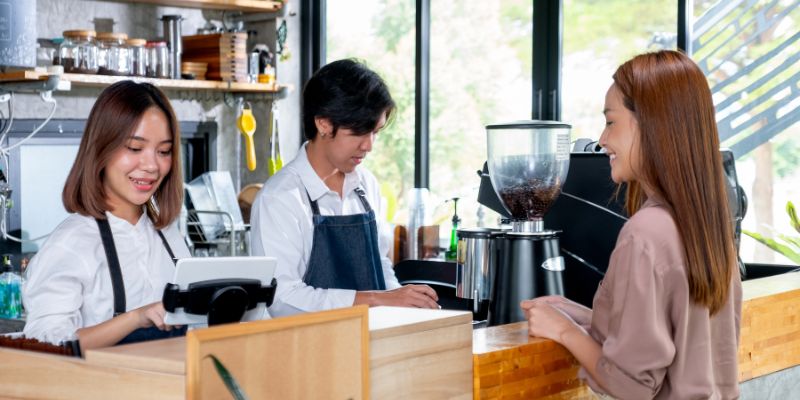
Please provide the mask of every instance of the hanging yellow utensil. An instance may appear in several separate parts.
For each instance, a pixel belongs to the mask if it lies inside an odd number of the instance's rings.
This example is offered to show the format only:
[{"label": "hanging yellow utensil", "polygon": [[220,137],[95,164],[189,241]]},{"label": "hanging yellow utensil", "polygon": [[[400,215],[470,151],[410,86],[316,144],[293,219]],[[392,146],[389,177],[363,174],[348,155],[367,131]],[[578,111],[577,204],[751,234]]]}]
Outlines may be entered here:
[{"label": "hanging yellow utensil", "polygon": [[273,101],[270,113],[270,156],[268,162],[268,172],[270,177],[282,168],[283,164],[280,154],[279,144],[278,121],[279,120],[277,104]]},{"label": "hanging yellow utensil", "polygon": [[237,124],[238,128],[245,137],[247,166],[250,171],[254,171],[257,165],[256,160],[256,156],[253,136],[256,129],[256,121],[253,115],[250,103],[246,103],[246,104],[237,120]]}]

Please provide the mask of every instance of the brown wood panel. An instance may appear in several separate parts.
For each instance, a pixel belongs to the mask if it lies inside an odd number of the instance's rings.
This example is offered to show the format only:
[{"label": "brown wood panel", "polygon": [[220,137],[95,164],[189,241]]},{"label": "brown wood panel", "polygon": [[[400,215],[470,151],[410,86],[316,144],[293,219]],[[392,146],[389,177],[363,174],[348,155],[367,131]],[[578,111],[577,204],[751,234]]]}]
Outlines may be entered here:
[{"label": "brown wood panel", "polygon": [[274,83],[270,84],[239,82],[229,82],[206,80],[182,80],[162,79],[139,77],[120,77],[101,75],[78,74],[66,73],[62,75],[62,80],[71,82],[75,86],[100,87],[105,87],[122,80],[131,80],[139,82],[147,82],[166,90],[204,90],[221,91],[239,93],[276,93],[284,88]]},{"label": "brown wood panel", "polygon": [[[579,364],[566,349],[552,341],[529,337],[526,322],[501,326],[475,330],[473,343],[474,363],[474,393],[476,399],[541,397],[548,398],[565,398],[589,396],[588,387],[577,378]],[[800,274],[785,274],[743,282],[743,303],[739,352],[739,378],[740,382],[800,364]]]},{"label": "brown wood panel", "polygon": [[476,399],[511,398],[536,398],[548,396],[559,396],[569,393],[570,395],[583,393],[586,389],[577,376],[579,364],[563,346],[545,339],[533,338],[528,335],[526,321],[497,327],[476,329],[473,336],[474,394]]},{"label": "brown wood panel", "polygon": [[248,82],[248,58],[246,49],[247,33],[217,33],[215,34],[194,35],[182,37],[183,47],[182,60],[196,62],[203,62],[207,64],[207,72],[206,76],[208,79],[229,80],[240,82]]},{"label": "brown wood panel", "polygon": [[157,5],[207,9],[228,10],[247,12],[277,12],[282,6],[282,2],[273,0],[111,0],[129,3],[145,3]]},{"label": "brown wood panel", "polygon": [[48,76],[46,73],[39,72],[32,70],[18,70],[16,71],[12,71],[0,73],[0,82],[24,81],[37,80],[46,80]]},{"label": "brown wood panel", "polygon": [[739,350],[739,379],[743,381],[767,374],[800,364],[800,274],[792,273],[744,282],[743,287],[746,300],[743,305],[741,340]]},{"label": "brown wood panel", "polygon": [[369,357],[368,312],[367,305],[299,315],[270,320],[208,328],[189,332],[186,338],[186,375],[187,397],[191,399],[216,399],[228,397],[227,392],[208,355],[214,355],[224,364],[250,398],[295,398],[299,399],[332,398],[366,399],[369,395]]}]

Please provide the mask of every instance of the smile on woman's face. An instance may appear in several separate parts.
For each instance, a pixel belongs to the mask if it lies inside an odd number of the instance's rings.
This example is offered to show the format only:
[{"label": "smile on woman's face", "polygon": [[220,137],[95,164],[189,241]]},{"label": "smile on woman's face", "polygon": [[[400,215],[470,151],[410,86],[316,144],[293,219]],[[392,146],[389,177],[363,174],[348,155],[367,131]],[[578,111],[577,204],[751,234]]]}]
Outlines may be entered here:
[{"label": "smile on woman's face", "polygon": [[615,84],[612,84],[607,93],[603,112],[606,120],[605,127],[599,141],[600,145],[605,149],[610,161],[612,180],[616,183],[628,182],[636,179],[635,167],[639,165],[639,131],[638,124],[632,111],[625,107],[622,94]]},{"label": "smile on woman's face", "polygon": [[127,220],[133,224],[137,222],[142,213],[142,206],[151,198],[171,169],[173,153],[172,136],[167,118],[159,108],[152,107],[144,113],[137,127],[124,145],[115,151],[104,171],[103,184],[107,202],[111,212],[116,216]]}]

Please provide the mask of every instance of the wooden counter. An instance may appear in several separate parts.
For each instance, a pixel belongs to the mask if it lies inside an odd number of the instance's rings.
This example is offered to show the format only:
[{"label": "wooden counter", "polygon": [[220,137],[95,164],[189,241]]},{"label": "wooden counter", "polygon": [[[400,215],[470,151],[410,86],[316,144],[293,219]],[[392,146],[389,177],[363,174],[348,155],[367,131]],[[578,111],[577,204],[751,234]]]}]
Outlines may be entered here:
[{"label": "wooden counter", "polygon": [[[369,310],[370,399],[472,399],[472,340],[471,313],[459,311],[429,310],[389,307],[374,307]],[[86,351],[86,362],[94,366],[114,368],[119,366],[144,371],[166,374],[181,382],[185,379],[186,338],[176,338],[156,342],[140,343]]]},{"label": "wooden counter", "polygon": [[[514,398],[576,399],[591,398],[587,388],[577,377],[579,365],[566,349],[552,341],[528,337],[526,323],[471,330],[471,313],[464,312],[377,307],[369,310],[369,397],[376,399],[425,399]],[[148,397],[158,392],[158,398],[179,399],[186,397],[186,339],[179,338],[89,351],[84,360],[0,348],[0,396],[20,398],[98,399],[112,396],[119,399]],[[744,381],[800,364],[800,272],[745,282],[739,360],[739,381]]]},{"label": "wooden counter", "polygon": [[[579,364],[564,347],[552,341],[528,336],[526,322],[479,329],[474,332],[473,346],[474,380],[475,399],[515,398],[579,399],[592,398],[586,385],[577,378]],[[739,356],[739,378],[741,382],[800,364],[800,273],[791,273],[743,282],[743,300]]]}]

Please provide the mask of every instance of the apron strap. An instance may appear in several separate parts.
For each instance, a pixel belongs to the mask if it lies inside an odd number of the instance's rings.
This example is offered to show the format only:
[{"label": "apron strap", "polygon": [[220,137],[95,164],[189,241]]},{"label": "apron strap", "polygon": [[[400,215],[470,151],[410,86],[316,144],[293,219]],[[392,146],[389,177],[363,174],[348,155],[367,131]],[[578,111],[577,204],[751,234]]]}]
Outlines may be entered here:
[{"label": "apron strap", "polygon": [[175,256],[169,244],[162,231],[161,230],[157,230],[157,232],[174,265],[176,265],[178,260]]},{"label": "apron strap", "polygon": [[114,317],[118,316],[126,311],[126,299],[123,279],[118,257],[109,223],[107,219],[103,219],[95,218],[99,229],[102,242],[105,252],[111,278],[114,298]]},{"label": "apron strap", "polygon": [[[369,213],[372,209],[369,203],[366,199],[366,194],[364,190],[359,186],[354,189],[355,194],[356,193],[364,208],[366,213]],[[317,201],[311,199],[309,194],[306,189],[306,194],[311,206],[314,215],[320,215],[319,209]]]},{"label": "apron strap", "polygon": [[[118,256],[109,223],[107,219],[101,219],[95,218],[99,228],[102,242],[105,252],[111,278],[114,298],[114,317],[124,313],[126,310],[126,305],[125,288]],[[161,230],[156,230],[173,263],[177,265],[177,260],[169,244]]]},{"label": "apron strap", "polygon": [[309,194],[307,190],[306,189],[306,194],[312,209],[313,215],[320,215],[319,207],[318,206],[317,202],[311,199]]},{"label": "apron strap", "polygon": [[359,186],[354,189],[354,192],[359,196],[359,200],[360,200],[365,210],[365,212],[369,213],[372,209],[369,203],[366,198],[366,194],[364,190]]}]

